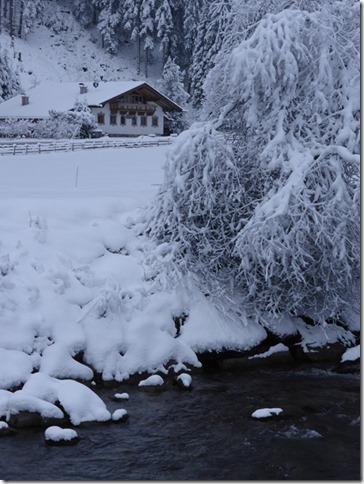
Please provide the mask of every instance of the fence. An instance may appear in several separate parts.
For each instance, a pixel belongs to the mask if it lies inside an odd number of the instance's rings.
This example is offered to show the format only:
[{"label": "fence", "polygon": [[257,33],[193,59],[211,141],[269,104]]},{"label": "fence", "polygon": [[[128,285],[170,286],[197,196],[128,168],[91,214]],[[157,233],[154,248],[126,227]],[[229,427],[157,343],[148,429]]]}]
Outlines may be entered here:
[{"label": "fence", "polygon": [[89,149],[112,148],[122,147],[127,148],[132,148],[158,146],[170,144],[172,142],[168,137],[163,139],[149,140],[123,140],[103,139],[83,140],[35,141],[29,140],[25,141],[21,140],[13,141],[0,141],[0,155],[7,155],[45,153],[60,151],[72,151]]}]

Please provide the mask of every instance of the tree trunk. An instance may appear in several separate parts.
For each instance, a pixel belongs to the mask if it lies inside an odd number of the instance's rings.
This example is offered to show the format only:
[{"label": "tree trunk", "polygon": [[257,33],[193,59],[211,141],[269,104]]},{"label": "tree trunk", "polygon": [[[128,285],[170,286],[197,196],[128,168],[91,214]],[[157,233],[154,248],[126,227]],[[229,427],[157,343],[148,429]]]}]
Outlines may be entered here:
[{"label": "tree trunk", "polygon": [[141,39],[139,34],[138,33],[137,44],[137,74],[140,75],[141,69]]},{"label": "tree trunk", "polygon": [[23,18],[24,6],[24,2],[25,1],[21,0],[20,7],[20,15],[19,24],[18,37],[20,38],[22,37],[23,25]]},{"label": "tree trunk", "polygon": [[14,36],[14,0],[10,0],[9,9],[9,29],[10,37],[13,38]]},{"label": "tree trunk", "polygon": [[148,71],[149,55],[149,48],[148,48],[146,49],[145,50],[145,77],[148,78]]}]

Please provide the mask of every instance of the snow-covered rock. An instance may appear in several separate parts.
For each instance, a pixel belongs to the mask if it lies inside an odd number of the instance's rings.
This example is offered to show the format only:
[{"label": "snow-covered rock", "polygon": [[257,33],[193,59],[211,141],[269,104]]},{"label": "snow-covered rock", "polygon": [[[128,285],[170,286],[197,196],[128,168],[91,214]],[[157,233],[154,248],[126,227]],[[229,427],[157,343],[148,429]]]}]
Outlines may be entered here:
[{"label": "snow-covered rock", "polygon": [[129,398],[129,394],[125,392],[123,393],[115,393],[114,395],[114,399],[119,400],[128,400]]},{"label": "snow-covered rock", "polygon": [[58,426],[52,426],[45,429],[44,437],[47,443],[68,445],[71,444],[76,443],[79,439],[77,432],[75,430],[66,428],[62,428]]},{"label": "snow-covered rock", "polygon": [[264,419],[272,417],[277,416],[283,412],[283,408],[262,408],[254,411],[250,416],[256,419]]},{"label": "snow-covered rock", "polygon": [[350,348],[347,349],[343,354],[341,358],[341,362],[348,362],[355,361],[359,359],[360,359],[360,345],[357,345],[357,346]]},{"label": "snow-covered rock", "polygon": [[276,353],[282,352],[286,352],[288,351],[288,347],[282,343],[278,343],[277,345],[274,345],[269,348],[266,352],[256,354],[248,358],[248,359],[265,358],[266,358]]},{"label": "snow-covered rock", "polygon": [[37,414],[43,418],[47,418],[62,419],[64,416],[63,412],[54,404],[37,397],[28,393],[22,389],[13,393],[5,390],[0,390],[0,417],[5,417],[8,421],[12,416],[16,416],[23,412]]},{"label": "snow-covered rock", "polygon": [[128,418],[128,413],[125,409],[121,409],[123,408],[115,410],[112,414],[112,420],[116,422],[123,422],[127,420]]},{"label": "snow-covered rock", "polygon": [[186,373],[181,373],[181,374],[177,376],[176,381],[177,385],[182,388],[186,389],[190,389],[192,384],[192,376]]},{"label": "snow-covered rock", "polygon": [[159,375],[153,375],[143,380],[141,380],[138,385],[138,387],[150,387],[161,386],[165,383],[164,382],[163,378]]},{"label": "snow-covered rock", "polygon": [[40,373],[31,376],[21,391],[27,395],[32,395],[41,399],[44,403],[51,402],[51,404],[59,401],[65,411],[68,415],[73,425],[79,425],[80,423],[94,421],[105,421],[110,420],[111,416],[104,402],[88,387],[78,382],[71,380],[59,380]]},{"label": "snow-covered rock", "polygon": [[11,436],[16,434],[16,431],[8,425],[8,423],[4,421],[0,421],[0,437]]}]

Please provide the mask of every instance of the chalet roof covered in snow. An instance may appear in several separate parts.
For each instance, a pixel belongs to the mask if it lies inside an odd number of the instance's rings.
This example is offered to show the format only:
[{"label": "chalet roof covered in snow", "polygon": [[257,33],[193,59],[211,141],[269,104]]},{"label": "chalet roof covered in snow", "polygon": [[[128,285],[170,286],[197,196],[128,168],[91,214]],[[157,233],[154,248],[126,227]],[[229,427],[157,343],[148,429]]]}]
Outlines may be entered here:
[{"label": "chalet roof covered in snow", "polygon": [[136,89],[148,92],[166,111],[182,111],[181,107],[168,98],[144,81],[113,81],[109,82],[99,82],[96,88],[92,82],[87,83],[83,83],[87,88],[86,94],[80,94],[80,83],[76,82],[42,82],[35,87],[27,91],[26,94],[29,98],[29,103],[22,106],[22,95],[18,95],[0,104],[0,117],[31,118],[43,118],[48,116],[50,110],[61,111],[61,112],[71,110],[74,106],[76,101],[85,101],[90,106],[99,106],[116,97]]}]

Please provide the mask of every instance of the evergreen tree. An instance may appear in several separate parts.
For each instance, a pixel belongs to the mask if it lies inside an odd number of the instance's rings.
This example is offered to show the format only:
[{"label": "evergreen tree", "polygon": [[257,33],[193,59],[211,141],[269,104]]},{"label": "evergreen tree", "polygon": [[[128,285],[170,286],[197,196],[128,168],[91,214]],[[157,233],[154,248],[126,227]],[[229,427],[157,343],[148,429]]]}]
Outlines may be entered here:
[{"label": "evergreen tree", "polygon": [[156,13],[157,25],[157,36],[160,40],[160,49],[163,55],[163,61],[165,61],[171,53],[172,48],[174,42],[173,27],[173,20],[172,11],[170,3],[170,0],[162,0],[158,8]]},{"label": "evergreen tree", "polygon": [[11,66],[7,51],[0,47],[0,99],[5,100],[13,96],[20,91],[20,85],[19,80],[17,74]]},{"label": "evergreen tree", "polygon": [[155,30],[156,6],[155,0],[142,0],[140,12],[140,36],[143,42],[143,47],[145,54],[145,77],[148,77],[148,66],[151,59],[151,53],[154,47],[155,34]]},{"label": "evergreen tree", "polygon": [[230,17],[231,5],[231,0],[213,0],[205,5],[199,25],[193,53],[193,59],[191,73],[191,92],[194,106],[197,107],[201,105],[203,98],[203,84],[207,74],[214,65],[215,58],[221,48],[225,32],[225,29]]},{"label": "evergreen tree", "polygon": [[[173,59],[169,57],[166,62],[163,69],[162,78],[159,84],[160,89],[164,94],[182,107],[185,107],[190,96],[186,91],[183,82],[183,75],[179,67]],[[171,115],[172,127],[173,131],[182,131],[186,126],[186,121],[183,113],[175,113]]]},{"label": "evergreen tree", "polygon": [[121,34],[120,30],[122,23],[122,6],[119,0],[96,0],[96,4],[100,10],[97,26],[102,36],[103,45],[108,52],[112,54],[116,53],[118,48]]},{"label": "evergreen tree", "polygon": [[45,6],[44,0],[25,0],[24,3],[22,18],[23,26],[22,30],[25,36],[31,32],[33,28],[36,21],[41,19]]}]

